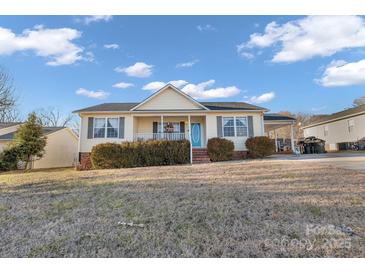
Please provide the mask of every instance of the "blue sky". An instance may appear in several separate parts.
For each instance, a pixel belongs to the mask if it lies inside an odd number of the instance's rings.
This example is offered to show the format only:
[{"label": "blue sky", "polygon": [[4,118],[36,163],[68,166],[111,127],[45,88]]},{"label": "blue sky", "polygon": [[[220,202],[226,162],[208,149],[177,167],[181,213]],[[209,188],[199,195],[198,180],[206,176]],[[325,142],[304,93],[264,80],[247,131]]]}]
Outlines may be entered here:
[{"label": "blue sky", "polygon": [[105,17],[65,16],[0,16],[0,65],[10,72],[15,81],[20,110],[24,113],[41,108],[56,107],[65,113],[88,106],[106,102],[138,102],[151,94],[155,89],[172,80],[189,94],[201,101],[245,101],[266,107],[275,112],[285,110],[296,112],[329,113],[351,106],[353,99],[365,95],[365,27],[364,18],[354,17],[226,16],[121,16]]}]

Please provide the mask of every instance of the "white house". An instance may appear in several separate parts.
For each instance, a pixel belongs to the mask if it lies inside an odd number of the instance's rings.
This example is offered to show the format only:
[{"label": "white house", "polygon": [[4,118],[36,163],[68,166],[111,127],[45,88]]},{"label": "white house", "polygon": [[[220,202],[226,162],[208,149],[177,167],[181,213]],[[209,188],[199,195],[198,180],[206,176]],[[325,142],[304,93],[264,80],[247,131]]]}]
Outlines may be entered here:
[{"label": "white house", "polygon": [[81,166],[89,161],[89,155],[93,147],[98,144],[108,142],[118,142],[157,139],[175,140],[188,139],[191,144],[191,161],[193,161],[195,152],[200,155],[206,150],[207,141],[213,137],[222,137],[234,141],[235,157],[243,157],[246,151],[245,142],[249,136],[264,136],[264,114],[268,109],[241,102],[199,102],[172,85],[168,84],[141,102],[137,103],[106,103],[73,111],[81,117],[79,136],[79,149]]},{"label": "white house", "polygon": [[305,137],[315,136],[326,141],[326,150],[333,151],[349,149],[352,144],[365,142],[365,105],[363,105],[334,113],[330,115],[324,116],[319,120],[312,124],[303,127]]},{"label": "white house", "polygon": [[[44,168],[67,167],[73,166],[77,163],[78,153],[78,138],[74,132],[70,129],[65,127],[43,127],[43,134],[47,136],[47,143],[45,148],[45,152],[44,156],[40,159],[32,162],[32,168]],[[21,123],[0,123],[0,152],[4,150],[8,144],[12,141],[17,130]]]}]

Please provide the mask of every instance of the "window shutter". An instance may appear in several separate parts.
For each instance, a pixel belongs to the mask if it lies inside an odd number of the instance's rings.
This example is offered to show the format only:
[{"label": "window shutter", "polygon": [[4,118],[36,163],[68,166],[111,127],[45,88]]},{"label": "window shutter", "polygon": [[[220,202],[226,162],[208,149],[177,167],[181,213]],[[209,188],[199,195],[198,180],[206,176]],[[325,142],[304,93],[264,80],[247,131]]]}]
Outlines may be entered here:
[{"label": "window shutter", "polygon": [[124,139],[125,123],[125,117],[119,117],[119,137],[120,139]]},{"label": "window shutter", "polygon": [[158,126],[158,122],[153,122],[153,133],[157,133]]},{"label": "window shutter", "polygon": [[222,116],[217,116],[217,137],[223,137],[223,134],[222,129],[223,131],[222,124]]},{"label": "window shutter", "polygon": [[93,137],[93,127],[94,117],[88,117],[88,126],[87,139],[92,139]]},{"label": "window shutter", "polygon": [[185,133],[185,123],[186,122],[182,121],[180,123],[180,133]]},{"label": "window shutter", "polygon": [[248,116],[248,131],[249,137],[254,137],[254,133],[253,120],[253,116]]}]

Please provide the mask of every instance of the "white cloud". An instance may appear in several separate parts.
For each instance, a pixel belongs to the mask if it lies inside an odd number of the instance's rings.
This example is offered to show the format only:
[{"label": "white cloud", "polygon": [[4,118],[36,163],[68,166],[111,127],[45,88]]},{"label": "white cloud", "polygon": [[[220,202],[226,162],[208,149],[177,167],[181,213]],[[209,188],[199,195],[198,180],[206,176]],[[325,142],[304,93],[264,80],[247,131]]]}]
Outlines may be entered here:
[{"label": "white cloud", "polygon": [[133,83],[120,82],[113,85],[114,88],[125,89],[131,87],[135,86],[134,85]]},{"label": "white cloud", "polygon": [[[159,89],[160,89],[167,84],[167,83],[159,81],[154,81],[156,82],[151,82],[143,86],[143,90],[155,91]],[[180,88],[188,84],[188,82],[184,80],[175,80],[167,82],[178,88]]]},{"label": "white cloud", "polygon": [[[211,80],[197,84],[191,84],[184,80],[175,80],[167,82],[169,83],[182,90],[182,91],[196,99],[202,99],[223,98],[230,97],[235,95],[239,93],[241,90],[234,86],[223,87],[213,88],[208,88],[215,84],[215,80]],[[156,82],[151,82],[142,87],[142,90],[155,91],[163,87],[168,83],[159,81],[154,81]]]},{"label": "white cloud", "polygon": [[215,31],[216,29],[216,28],[209,24],[205,24],[207,25],[198,25],[197,28],[199,31]]},{"label": "white cloud", "polygon": [[26,29],[19,35],[15,34],[12,30],[0,27],[0,55],[10,55],[16,52],[23,51],[33,51],[37,56],[46,57],[48,60],[46,64],[51,66],[55,66],[72,64],[79,60],[83,59],[82,55],[83,49],[72,42],[73,40],[79,38],[82,33],[74,29],[68,28],[48,29],[41,25],[37,25],[32,29]]},{"label": "white cloud", "polygon": [[327,87],[345,86],[365,84],[365,59],[357,62],[349,63],[344,62],[346,61],[340,60],[331,62],[327,67],[324,72],[321,79],[315,80],[321,85]]},{"label": "white cloud", "polygon": [[251,60],[255,57],[254,54],[247,52],[240,52],[240,56],[247,60]]},{"label": "white cloud", "polygon": [[153,65],[149,65],[145,63],[141,62],[138,62],[133,65],[128,67],[122,68],[119,67],[115,68],[115,71],[120,73],[124,73],[130,76],[136,77],[143,78],[149,77],[152,73],[152,68],[154,67]]},{"label": "white cloud", "polygon": [[114,43],[110,44],[106,44],[105,43],[104,48],[109,49],[119,49],[119,45]]},{"label": "white cloud", "polygon": [[185,68],[194,66],[195,64],[199,62],[200,61],[196,59],[194,60],[182,63],[177,64],[176,67],[177,68]]},{"label": "white cloud", "polygon": [[96,15],[94,16],[87,16],[83,18],[83,22],[87,25],[94,22],[98,22],[103,21],[107,22],[111,20],[112,20],[113,16],[107,15]]},{"label": "white cloud", "polygon": [[143,90],[154,91],[159,89],[166,85],[166,83],[165,82],[155,81],[156,82],[151,82],[147,84],[142,87]]},{"label": "white cloud", "polygon": [[172,80],[174,81],[169,81],[169,83],[178,88],[181,88],[187,84],[188,84],[188,82],[184,80]]},{"label": "white cloud", "polygon": [[264,93],[258,96],[253,96],[248,98],[250,99],[246,100],[247,103],[256,104],[266,103],[272,101],[275,97],[275,93],[273,92],[266,92],[268,93]]},{"label": "white cloud", "polygon": [[240,91],[241,90],[234,86],[223,87],[213,88],[208,88],[215,84],[215,80],[211,80],[197,84],[189,84],[185,85],[182,89],[182,91],[196,99],[202,99],[223,98],[230,97],[235,95],[239,93]]},{"label": "white cloud", "polygon": [[85,54],[85,57],[83,57],[83,60],[90,62],[94,62],[95,61],[95,57],[93,53],[89,51],[88,50]]},{"label": "white cloud", "polygon": [[245,52],[249,49],[258,48],[264,48],[274,46],[279,48],[272,59],[273,62],[292,62],[309,59],[318,56],[330,56],[344,49],[361,47],[365,47],[365,24],[364,19],[358,16],[309,16],[298,20],[290,21],[281,25],[273,21],[267,25],[263,34],[259,33],[255,33],[251,35],[249,41],[241,44],[237,46],[238,53]]},{"label": "white cloud", "polygon": [[105,98],[110,94],[106,92],[101,90],[95,91],[88,90],[83,88],[79,88],[75,93],[78,95],[84,96],[97,99],[103,99]]}]

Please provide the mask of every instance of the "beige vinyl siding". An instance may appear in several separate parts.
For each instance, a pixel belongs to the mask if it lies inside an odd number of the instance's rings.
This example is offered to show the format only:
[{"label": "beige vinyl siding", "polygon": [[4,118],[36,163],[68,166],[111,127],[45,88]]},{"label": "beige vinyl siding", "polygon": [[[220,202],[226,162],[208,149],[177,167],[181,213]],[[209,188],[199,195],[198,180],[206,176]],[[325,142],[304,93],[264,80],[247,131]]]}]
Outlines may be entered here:
[{"label": "beige vinyl siding", "polygon": [[11,141],[5,140],[0,140],[0,153],[5,149],[10,142]]},{"label": "beige vinyl siding", "polygon": [[70,129],[64,128],[66,129],[59,130],[51,134],[47,135],[47,144],[45,148],[45,153],[43,157],[39,160],[34,161],[33,168],[44,168],[67,167],[74,166],[77,160],[78,154],[78,139],[74,134],[70,132]]},{"label": "beige vinyl siding", "polygon": [[[188,117],[189,113],[165,113],[157,113],[153,114],[149,113],[130,115],[132,114],[118,113],[109,114],[107,113],[102,114],[98,113],[85,115],[81,117],[80,146],[80,152],[90,152],[93,146],[102,143],[111,142],[120,143],[126,141],[133,141],[135,133],[153,133],[153,121],[160,122],[161,120],[161,115],[164,115],[163,122],[178,122],[185,121],[185,132],[188,133]],[[206,147],[206,143],[209,138],[217,137],[217,116],[228,117],[243,117],[252,116],[253,120],[254,136],[263,136],[263,116],[261,112],[205,112],[203,113],[190,113],[191,117],[191,123],[199,122],[201,124],[202,140],[202,147]],[[110,118],[115,117],[121,117],[121,116],[125,117],[125,139],[113,138],[99,138],[87,139],[88,117],[106,117]],[[246,150],[244,143],[248,137],[226,137],[226,139],[232,140],[235,145],[235,150]]]},{"label": "beige vinyl siding", "polygon": [[[79,135],[80,141],[80,149],[79,147],[80,152],[91,152],[92,147],[98,144],[109,142],[120,143],[124,141],[129,141],[133,140],[133,117],[129,114],[122,113],[118,114],[103,114],[97,113],[99,114],[89,114],[81,117],[80,131]],[[124,135],[124,139],[118,138],[95,138],[89,139],[87,138],[88,128],[88,117],[101,118],[112,118],[125,117]]]},{"label": "beige vinyl siding", "polygon": [[[47,168],[64,167],[68,167],[73,166],[76,162],[78,154],[78,139],[74,134],[69,131],[71,130],[66,128],[57,131],[48,135],[47,136],[47,143],[45,148],[45,152],[44,156],[40,159],[33,162],[32,168]],[[6,140],[0,140],[0,152],[12,141]]]},{"label": "beige vinyl siding", "polygon": [[195,109],[202,109],[201,107],[194,103],[190,100],[177,92],[171,88],[168,88],[162,92],[149,100],[139,107],[138,106],[137,110],[174,110]]},{"label": "beige vinyl siding", "polygon": [[[153,122],[158,122],[159,124],[161,120],[161,116],[155,116],[153,117],[135,117],[135,132],[138,133],[152,133],[153,131]],[[179,122],[183,121],[187,124],[188,118],[187,120],[187,116],[168,116],[163,118],[164,123],[165,122]],[[187,126],[186,125],[185,130],[186,131],[187,130]]]},{"label": "beige vinyl siding", "polygon": [[[304,129],[304,137],[314,136],[318,138],[322,139],[326,141],[326,146],[328,150],[337,150],[337,143],[348,142],[355,142],[365,137],[365,114],[345,119],[328,123],[323,124]],[[348,121],[353,119],[354,123],[354,127],[353,131],[349,132],[348,127]],[[328,126],[328,133],[325,137],[324,130],[325,126]]]},{"label": "beige vinyl siding", "polygon": [[[207,124],[206,122],[207,132],[207,139],[217,137],[217,116],[228,117],[243,117],[252,116],[253,120],[254,136],[264,136],[263,121],[263,117],[262,113],[244,112],[223,112],[221,113],[211,113],[207,114],[206,118]],[[235,148],[236,151],[246,150],[245,143],[248,137],[234,137],[223,137],[234,142]]]}]

